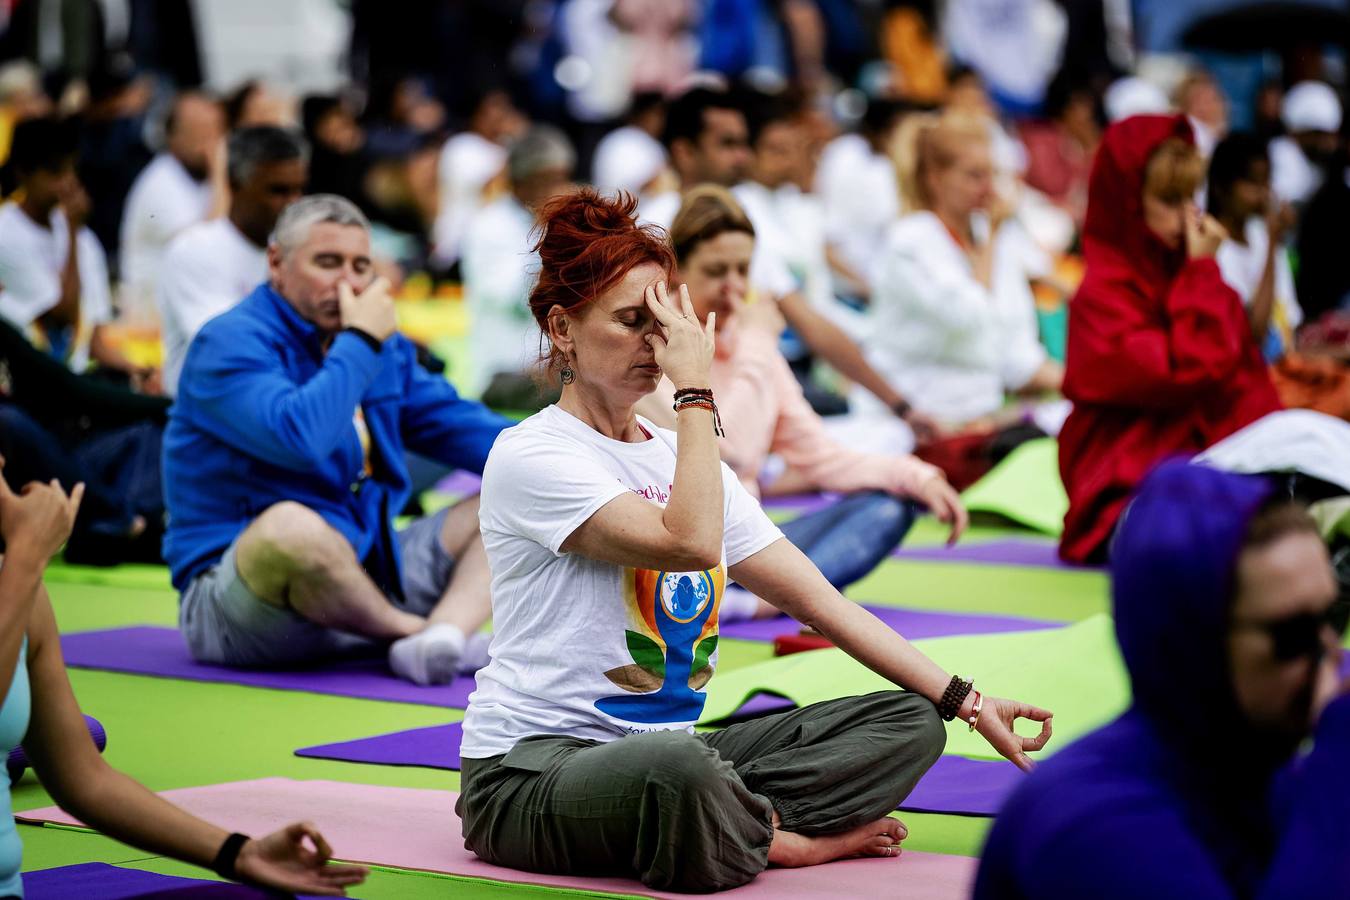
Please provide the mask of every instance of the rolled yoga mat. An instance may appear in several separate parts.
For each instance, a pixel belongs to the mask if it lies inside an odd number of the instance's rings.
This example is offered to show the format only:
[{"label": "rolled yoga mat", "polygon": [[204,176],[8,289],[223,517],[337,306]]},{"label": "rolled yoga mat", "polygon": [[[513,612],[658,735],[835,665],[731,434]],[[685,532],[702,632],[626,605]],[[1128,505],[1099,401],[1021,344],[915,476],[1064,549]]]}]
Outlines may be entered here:
[{"label": "rolled yoga mat", "polygon": [[[99,863],[87,863],[23,873],[22,877],[26,900],[139,900],[253,900],[277,900],[278,894],[238,884],[167,875]],[[298,900],[318,900],[317,895],[296,895]]]},{"label": "rolled yoga mat", "polygon": [[[347,861],[489,879],[504,882],[677,900],[687,900],[689,895],[652,890],[629,878],[560,876],[526,872],[490,865],[464,849],[460,821],[454,812],[457,795],[446,791],[385,787],[317,780],[310,781],[271,778],[162,792],[162,796],[193,814],[233,831],[263,835],[299,819],[314,821],[332,847],[336,858]],[[905,850],[897,857],[844,860],[810,868],[766,870],[748,885],[718,894],[740,900],[831,900],[835,898],[895,896],[897,879],[903,879],[905,900],[964,900],[970,895],[978,859]],[[16,814],[21,821],[81,825],[55,806]]]},{"label": "rolled yoga mat", "polygon": [[[993,816],[1011,791],[1021,782],[1022,774],[1011,762],[975,760],[944,755],[920,780],[917,786],[898,808],[903,811],[976,816]],[[459,770],[461,765],[460,748],[463,735],[461,722],[446,725],[420,728],[349,741],[304,748],[295,751],[297,756],[360,763]]]},{"label": "rolled yoga mat", "polygon": [[464,708],[475,686],[473,676],[461,676],[445,686],[421,686],[401,679],[388,670],[384,656],[327,662],[321,666],[291,669],[237,669],[199,663],[190,658],[179,632],[173,628],[143,626],[66,634],[60,638],[67,666],[196,681],[232,683],[241,685],[452,708]]},{"label": "rolled yoga mat", "polygon": [[[9,752],[6,766],[11,786],[17,784],[30,764],[24,748],[20,746]],[[106,732],[102,724],[92,717],[86,714],[84,720],[97,749],[101,753],[106,749],[107,741]]]}]

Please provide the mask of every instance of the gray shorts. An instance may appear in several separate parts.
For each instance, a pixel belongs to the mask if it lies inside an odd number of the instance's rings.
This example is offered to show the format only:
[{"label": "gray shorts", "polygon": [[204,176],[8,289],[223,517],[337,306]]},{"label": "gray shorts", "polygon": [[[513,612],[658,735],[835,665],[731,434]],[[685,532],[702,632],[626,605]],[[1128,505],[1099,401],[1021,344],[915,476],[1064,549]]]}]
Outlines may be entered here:
[{"label": "gray shorts", "polygon": [[[323,627],[299,615],[294,609],[278,607],[261,599],[240,579],[235,559],[237,540],[226,550],[219,563],[194,578],[181,596],[179,626],[192,656],[199,662],[238,666],[265,666],[314,661],[371,649],[376,643],[367,638]],[[438,540],[448,508],[410,523],[396,534],[402,557],[402,584],[406,602],[390,597],[390,603],[418,615],[427,615],[439,601],[449,583],[455,563]]]}]

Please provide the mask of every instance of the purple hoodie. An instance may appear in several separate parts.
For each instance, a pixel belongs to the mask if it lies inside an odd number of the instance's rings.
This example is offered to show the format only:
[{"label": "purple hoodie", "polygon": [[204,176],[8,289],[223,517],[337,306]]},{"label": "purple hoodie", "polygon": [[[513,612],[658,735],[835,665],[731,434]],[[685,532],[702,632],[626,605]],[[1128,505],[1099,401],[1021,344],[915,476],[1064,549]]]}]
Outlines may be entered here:
[{"label": "purple hoodie", "polygon": [[1186,898],[1350,896],[1350,701],[1343,697],[1325,710],[1317,729],[1315,751],[1291,768],[1289,748],[1263,750],[1240,716],[1228,672],[1226,641],[1236,564],[1251,517],[1274,491],[1270,480],[1170,462],[1148,476],[1122,520],[1110,555],[1117,636],[1132,683],[1134,704],[1123,716],[1047,760],[1016,792],[999,815],[986,843],[975,898]]}]

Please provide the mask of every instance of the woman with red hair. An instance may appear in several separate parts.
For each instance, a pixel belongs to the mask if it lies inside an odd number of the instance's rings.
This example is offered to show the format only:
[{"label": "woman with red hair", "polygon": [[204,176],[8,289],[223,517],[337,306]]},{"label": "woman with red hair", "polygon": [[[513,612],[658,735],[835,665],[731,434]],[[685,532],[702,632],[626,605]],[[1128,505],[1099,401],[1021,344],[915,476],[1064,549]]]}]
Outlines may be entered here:
[{"label": "woman with red hair", "polygon": [[[718,455],[719,416],[708,379],[714,350],[715,316],[700,324],[685,290],[675,299],[665,289],[676,268],[671,248],[660,229],[635,225],[633,199],[610,200],[583,189],[541,209],[540,274],[529,304],[549,343],[544,370],[562,381],[561,400],[499,437],[484,471],[480,519],[491,570],[494,629],[490,664],[481,671],[464,722],[461,814],[466,846],[489,862],[538,872],[627,874],[656,889],[707,892],[746,884],[768,865],[803,866],[854,855],[893,856],[907,829],[889,815],[941,753],[946,736],[940,719],[961,718],[1024,769],[1050,736],[1050,712],[975,692],[970,682],[949,675],[863,608],[843,598],[771,522]],[[729,578],[815,629],[872,670],[907,689],[836,700],[695,735],[717,659],[719,607]],[[635,414],[634,406],[665,374],[676,387],[676,430],[667,432]],[[1018,716],[1044,722],[1038,738],[1020,738],[1012,729]]]},{"label": "woman with red hair", "polygon": [[1238,295],[1223,281],[1215,255],[1225,236],[1222,226],[1198,209],[1192,200],[1206,170],[1185,116],[1137,116],[1115,124],[1106,132],[1092,169],[1083,239],[1087,267],[1083,283],[1070,305],[1064,395],[1075,404],[1059,435],[1059,470],[1070,501],[1059,552],[1069,562],[1098,562],[1105,558],[1109,540],[1132,490],[1155,465],[1173,455],[1194,454],[1270,412],[1281,408]]}]

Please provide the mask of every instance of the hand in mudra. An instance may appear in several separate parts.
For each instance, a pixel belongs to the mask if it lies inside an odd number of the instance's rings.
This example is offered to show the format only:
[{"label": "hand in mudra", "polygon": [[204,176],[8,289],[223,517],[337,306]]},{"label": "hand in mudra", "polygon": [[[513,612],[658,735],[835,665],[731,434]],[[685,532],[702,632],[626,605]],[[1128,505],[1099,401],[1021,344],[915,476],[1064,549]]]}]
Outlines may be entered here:
[{"label": "hand in mudra", "polygon": [[[1052,712],[1013,700],[985,696],[976,729],[993,748],[1024,771],[1031,771],[1036,763],[1026,754],[1041,750],[1050,740],[1052,733]],[[1015,721],[1020,718],[1042,722],[1041,732],[1033,738],[1019,736],[1014,729]]]},{"label": "hand in mudra", "polygon": [[345,896],[345,888],[363,882],[368,870],[362,866],[329,864],[333,851],[313,824],[300,821],[259,839],[250,840],[242,847],[234,869],[241,881],[283,891],[316,895]]},{"label": "hand in mudra", "polygon": [[645,290],[645,300],[658,324],[656,332],[647,336],[648,343],[652,346],[656,362],[677,389],[709,387],[709,373],[715,346],[716,314],[710,313],[706,324],[700,324],[690,300],[687,288],[681,284],[678,303],[670,297],[665,282],[658,282]]}]

